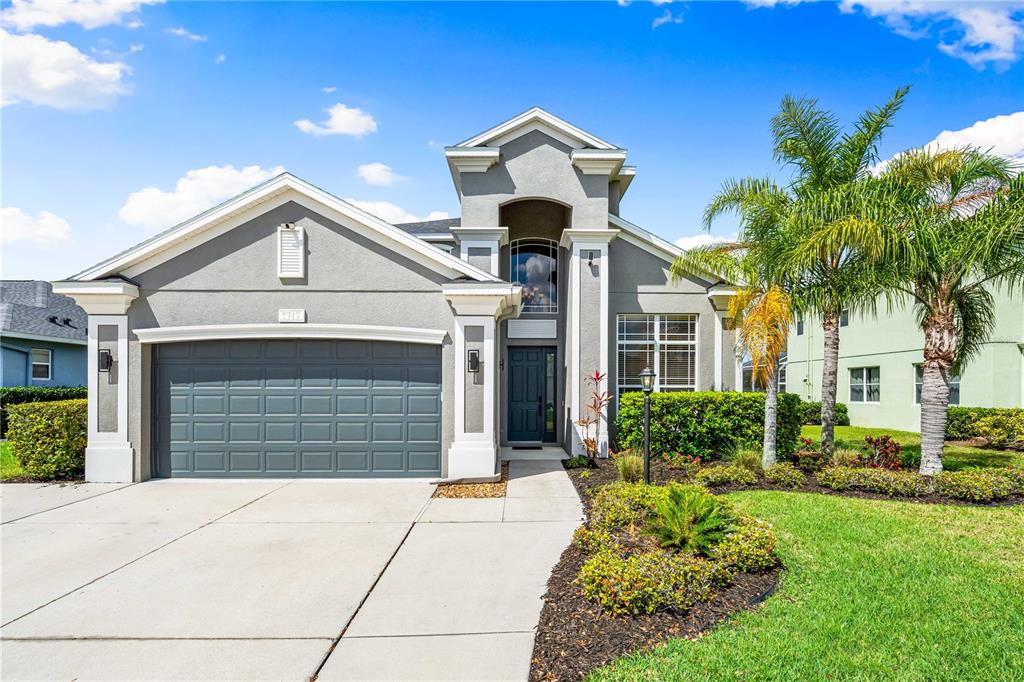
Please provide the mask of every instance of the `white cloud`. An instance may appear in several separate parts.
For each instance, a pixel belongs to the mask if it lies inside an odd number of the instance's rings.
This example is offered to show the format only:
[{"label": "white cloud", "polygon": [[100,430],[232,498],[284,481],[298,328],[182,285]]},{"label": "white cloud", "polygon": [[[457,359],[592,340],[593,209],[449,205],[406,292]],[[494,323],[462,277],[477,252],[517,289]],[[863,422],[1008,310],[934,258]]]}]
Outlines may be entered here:
[{"label": "white cloud", "polygon": [[204,42],[208,40],[207,36],[196,34],[183,27],[173,27],[165,29],[166,33],[194,42]]},{"label": "white cloud", "polygon": [[357,170],[358,175],[368,184],[378,186],[390,186],[406,178],[394,172],[391,167],[383,163],[377,162],[360,165]]},{"label": "white cloud", "polygon": [[300,131],[314,136],[345,135],[360,137],[377,131],[377,124],[372,115],[356,107],[350,107],[340,103],[326,110],[329,116],[327,120],[321,124],[315,124],[308,119],[295,121],[295,125]]},{"label": "white cloud", "polygon": [[134,29],[142,28],[145,24],[141,20],[137,19],[133,19],[126,23],[125,22],[125,27],[131,29],[136,30]]},{"label": "white cloud", "polygon": [[[126,15],[136,12],[144,5],[160,3],[164,0],[13,0],[11,5],[3,11],[3,23],[21,31],[27,31],[39,26],[52,27],[75,22],[88,30],[112,24],[121,24]],[[127,23],[128,28],[136,28],[142,25],[141,21],[134,19]]]},{"label": "white cloud", "polygon": [[27,242],[44,249],[48,249],[70,243],[71,239],[71,229],[66,220],[48,211],[41,211],[33,216],[16,207],[5,207],[0,210],[0,222],[3,226],[2,233],[2,243],[8,243]]},{"label": "white cloud", "polygon": [[329,94],[333,93],[337,91],[337,87],[333,86],[326,86],[321,88],[322,92]]},{"label": "white cloud", "polygon": [[217,204],[283,172],[282,166],[265,169],[255,164],[238,169],[229,164],[222,166],[212,166],[187,171],[185,175],[177,180],[175,187],[172,191],[165,191],[155,187],[146,187],[130,194],[119,212],[119,216],[125,223],[149,229],[167,228],[186,220]]},{"label": "white cloud", "polygon": [[663,25],[673,23],[678,24],[683,23],[683,19],[682,15],[674,15],[670,9],[665,9],[663,14],[653,20],[652,25],[652,29],[656,29]]},{"label": "white cloud", "polygon": [[[996,116],[982,120],[960,130],[944,130],[922,147],[938,151],[970,146],[1004,157],[1019,165],[1024,165],[1024,111]],[[888,166],[892,158],[881,161],[871,168],[871,172],[877,175],[881,174]]]},{"label": "white cloud", "polygon": [[443,211],[431,211],[424,219],[393,203],[385,201],[367,201],[350,198],[344,198],[345,201],[391,224],[414,222],[419,222],[425,220],[438,220],[450,217],[448,213]]},{"label": "white cloud", "polygon": [[221,64],[225,62],[226,60],[226,55],[222,54],[219,54],[215,57],[214,62],[216,64]]},{"label": "white cloud", "polygon": [[122,62],[97,62],[65,41],[52,41],[38,35],[26,35],[10,34],[0,28],[0,36],[5,44],[2,54],[3,105],[11,104],[22,101],[64,109],[101,109],[110,106],[117,97],[128,93],[130,89],[125,79],[131,72],[130,67]]},{"label": "white cloud", "polygon": [[706,233],[702,233],[694,235],[686,236],[677,239],[674,244],[685,250],[691,249],[697,247],[736,241],[737,235],[725,236],[713,235]]}]

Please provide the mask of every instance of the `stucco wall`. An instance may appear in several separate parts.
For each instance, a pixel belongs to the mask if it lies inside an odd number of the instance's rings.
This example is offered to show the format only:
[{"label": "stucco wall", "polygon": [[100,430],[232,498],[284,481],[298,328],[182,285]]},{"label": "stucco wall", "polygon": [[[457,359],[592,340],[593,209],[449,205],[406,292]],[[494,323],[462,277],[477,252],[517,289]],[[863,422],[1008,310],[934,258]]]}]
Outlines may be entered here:
[{"label": "stucco wall", "polygon": [[[86,363],[86,349],[85,345],[56,343],[38,340],[20,339],[4,335],[0,374],[3,378],[3,386],[79,386],[86,385],[87,374]],[[31,348],[43,348],[51,350],[51,380],[31,379]]]}]

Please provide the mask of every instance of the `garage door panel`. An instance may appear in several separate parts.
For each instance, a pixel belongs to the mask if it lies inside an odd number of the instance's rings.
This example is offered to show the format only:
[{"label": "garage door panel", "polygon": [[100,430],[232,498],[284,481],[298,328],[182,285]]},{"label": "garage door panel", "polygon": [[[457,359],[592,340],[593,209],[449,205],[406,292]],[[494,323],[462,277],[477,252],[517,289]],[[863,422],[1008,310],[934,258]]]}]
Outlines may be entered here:
[{"label": "garage door panel", "polygon": [[169,344],[155,348],[155,404],[157,468],[161,475],[210,476],[326,476],[439,475],[441,460],[441,376],[439,347],[381,342],[301,340],[243,341],[206,343]]}]

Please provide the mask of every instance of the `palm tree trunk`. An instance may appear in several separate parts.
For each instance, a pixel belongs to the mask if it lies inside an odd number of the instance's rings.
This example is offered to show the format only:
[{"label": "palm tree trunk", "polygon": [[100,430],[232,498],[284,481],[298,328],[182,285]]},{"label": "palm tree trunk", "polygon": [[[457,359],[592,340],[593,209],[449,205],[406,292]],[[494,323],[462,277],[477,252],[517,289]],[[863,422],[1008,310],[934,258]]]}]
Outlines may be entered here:
[{"label": "palm tree trunk", "polygon": [[921,408],[921,460],[919,474],[933,476],[941,473],[943,468],[942,460],[949,399],[949,372],[957,353],[958,337],[953,323],[944,323],[944,318],[935,315],[923,325],[925,338]]},{"label": "palm tree trunk", "polygon": [[824,340],[823,369],[821,388],[821,451],[828,458],[834,451],[835,409],[837,390],[837,374],[838,376],[840,314],[836,312],[827,312],[823,317],[822,323]]},{"label": "palm tree trunk", "polygon": [[771,368],[765,394],[764,429],[762,465],[765,468],[775,464],[777,460],[777,437],[778,387],[778,377],[777,364],[773,364]]}]

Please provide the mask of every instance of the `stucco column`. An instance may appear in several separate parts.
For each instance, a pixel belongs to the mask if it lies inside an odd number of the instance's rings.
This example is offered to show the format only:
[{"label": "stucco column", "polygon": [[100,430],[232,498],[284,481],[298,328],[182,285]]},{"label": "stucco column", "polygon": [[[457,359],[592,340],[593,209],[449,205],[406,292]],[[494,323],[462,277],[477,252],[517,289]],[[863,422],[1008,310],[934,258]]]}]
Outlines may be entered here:
[{"label": "stucco column", "polygon": [[459,244],[459,255],[461,259],[495,276],[499,276],[500,268],[500,248],[508,243],[508,227],[456,227],[451,229]]},{"label": "stucco column", "polygon": [[[490,478],[499,473],[497,426],[498,386],[497,327],[499,320],[518,314],[522,288],[512,285],[468,283],[448,284],[443,290],[455,313],[454,336],[454,435],[448,453],[446,479]],[[474,353],[477,357],[475,370],[470,358]]]},{"label": "stucco column", "polygon": [[[133,447],[129,437],[129,377],[132,370],[128,347],[128,307],[138,295],[137,287],[121,280],[55,283],[54,291],[71,297],[88,313],[87,338],[88,436],[85,458],[85,477],[87,482],[131,482],[135,479]],[[101,353],[111,356],[109,366],[100,368]]]},{"label": "stucco column", "polygon": [[[608,391],[609,347],[609,282],[608,273],[611,266],[608,245],[619,234],[617,229],[568,229],[563,232],[561,244],[570,254],[567,327],[570,338],[568,346],[570,355],[568,365],[570,393],[571,450],[574,455],[585,453],[583,438],[588,437],[577,423],[587,412],[586,405],[590,403],[594,392],[603,393]],[[608,415],[606,407],[599,416],[596,432],[599,456],[606,456],[608,451]],[[597,385],[587,379],[597,372],[603,376]],[[591,426],[590,438],[595,435]]]},{"label": "stucco column", "polygon": [[708,297],[714,310],[714,379],[713,390],[719,391],[725,389],[725,358],[729,355],[736,354],[736,359],[733,390],[742,392],[742,356],[738,354],[732,349],[727,353],[724,347],[727,336],[725,322],[730,302],[737,291],[736,287],[720,283],[709,288]]}]

